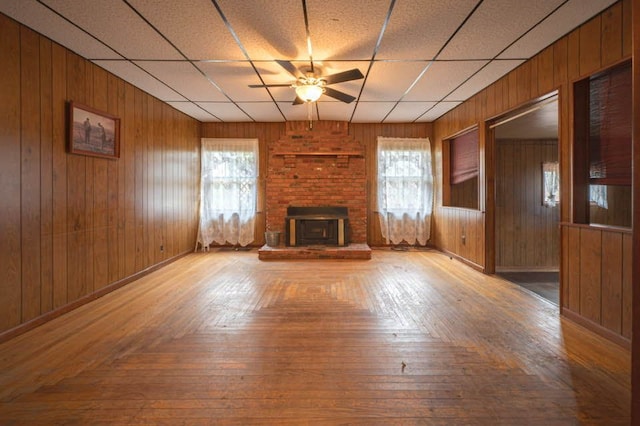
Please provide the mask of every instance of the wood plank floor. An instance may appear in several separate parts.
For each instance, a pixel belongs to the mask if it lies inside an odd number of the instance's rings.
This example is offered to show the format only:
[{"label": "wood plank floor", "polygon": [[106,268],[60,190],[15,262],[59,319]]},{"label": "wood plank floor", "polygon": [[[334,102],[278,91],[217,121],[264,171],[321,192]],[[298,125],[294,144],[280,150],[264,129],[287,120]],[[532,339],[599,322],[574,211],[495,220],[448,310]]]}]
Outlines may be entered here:
[{"label": "wood plank floor", "polygon": [[402,252],[375,250],[370,261],[259,261],[256,251],[194,253],[114,292],[0,346],[0,424],[343,424],[516,425],[629,424],[630,353],[560,317],[556,306],[507,281],[479,273],[435,251]]}]

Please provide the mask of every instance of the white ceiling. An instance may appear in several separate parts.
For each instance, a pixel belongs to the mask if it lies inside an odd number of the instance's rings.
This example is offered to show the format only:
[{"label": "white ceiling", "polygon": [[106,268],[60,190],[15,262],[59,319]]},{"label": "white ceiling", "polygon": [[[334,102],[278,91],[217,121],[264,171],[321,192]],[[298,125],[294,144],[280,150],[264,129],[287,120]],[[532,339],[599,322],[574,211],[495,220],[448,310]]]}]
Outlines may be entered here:
[{"label": "white ceiling", "polygon": [[291,104],[296,95],[291,87],[249,88],[249,84],[292,83],[295,78],[274,61],[289,60],[299,67],[308,67],[310,59],[323,76],[357,67],[365,79],[334,84],[330,87],[357,97],[353,103],[346,104],[325,95],[316,103],[315,118],[356,122],[431,122],[507,73],[571,30],[612,4],[615,0],[254,0],[0,0],[0,11],[39,32],[174,107],[203,122],[272,122],[307,119],[307,107]]}]

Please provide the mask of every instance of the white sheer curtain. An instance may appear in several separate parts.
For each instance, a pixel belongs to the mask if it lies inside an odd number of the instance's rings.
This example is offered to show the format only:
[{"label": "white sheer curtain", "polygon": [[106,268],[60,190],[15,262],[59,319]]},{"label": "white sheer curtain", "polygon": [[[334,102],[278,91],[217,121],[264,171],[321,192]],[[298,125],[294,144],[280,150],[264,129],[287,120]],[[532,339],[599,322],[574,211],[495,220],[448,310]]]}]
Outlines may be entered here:
[{"label": "white sheer curtain", "polygon": [[258,139],[217,139],[203,138],[201,153],[201,182],[198,241],[204,249],[214,242],[220,244],[231,243],[229,244],[245,246],[254,240],[254,228],[256,209],[258,170]]},{"label": "white sheer curtain", "polygon": [[417,242],[425,246],[430,236],[430,228],[433,205],[433,177],[431,161],[430,139],[408,139],[379,137],[377,153],[378,181],[377,198],[379,218],[383,237],[395,245],[405,241],[410,244]]}]

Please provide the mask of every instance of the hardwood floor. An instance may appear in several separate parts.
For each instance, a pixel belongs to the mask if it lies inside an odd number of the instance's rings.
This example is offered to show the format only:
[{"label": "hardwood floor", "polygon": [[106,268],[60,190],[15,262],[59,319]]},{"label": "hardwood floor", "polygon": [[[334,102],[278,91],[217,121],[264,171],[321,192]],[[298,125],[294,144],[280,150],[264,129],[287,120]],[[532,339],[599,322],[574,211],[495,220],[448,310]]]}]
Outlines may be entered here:
[{"label": "hardwood floor", "polygon": [[255,250],[248,252],[213,252],[192,254],[129,285],[12,340],[0,345],[0,424],[367,424],[502,425],[629,424],[630,353],[559,317],[557,307],[508,282],[481,274],[439,252],[374,250],[371,261],[259,261]]}]

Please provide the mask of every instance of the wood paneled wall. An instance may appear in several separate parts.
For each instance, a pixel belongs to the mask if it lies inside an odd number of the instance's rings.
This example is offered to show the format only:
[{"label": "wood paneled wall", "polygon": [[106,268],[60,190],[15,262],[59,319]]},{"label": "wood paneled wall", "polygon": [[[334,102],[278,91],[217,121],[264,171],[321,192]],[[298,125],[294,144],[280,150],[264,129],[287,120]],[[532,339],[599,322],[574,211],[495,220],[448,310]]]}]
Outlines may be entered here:
[{"label": "wood paneled wall", "polygon": [[631,337],[632,311],[632,240],[630,231],[599,228],[576,224],[562,224],[562,279],[563,285],[561,295],[563,311],[574,319],[594,325],[615,336],[621,336],[628,344]]},{"label": "wood paneled wall", "polygon": [[[559,94],[560,131],[559,136],[559,154],[562,202],[560,212],[560,221],[572,223],[572,135],[571,124],[573,82],[632,57],[631,0],[621,0],[551,45],[523,64],[434,122],[436,177],[438,181],[435,212],[436,246],[478,264],[487,271],[491,272],[494,265],[494,225],[495,150],[491,138],[486,137],[492,133],[486,129],[488,120],[501,116],[556,90]],[[442,140],[475,125],[480,125],[480,206],[482,214],[472,212],[462,214],[456,209],[442,207]],[[464,226],[467,232],[474,226],[473,233],[481,238],[484,256],[460,245],[459,235],[442,231],[447,228],[460,228]],[[571,291],[572,282],[562,281],[563,290]],[[566,251],[563,246],[561,268],[564,264]],[[569,308],[563,300],[562,310]],[[623,245],[623,256],[628,249]],[[571,246],[571,250],[584,250]],[[483,237],[486,228],[487,239]]]},{"label": "wood paneled wall", "polygon": [[542,181],[542,163],[557,161],[558,157],[558,140],[496,140],[496,226],[496,270],[559,270],[559,207],[545,207],[542,203],[543,192]]},{"label": "wood paneled wall", "polygon": [[[369,205],[367,211],[367,243],[372,246],[379,246],[387,244],[381,235],[378,219],[375,215],[376,204],[376,162],[377,136],[385,137],[432,138],[432,123],[400,124],[349,123],[349,135],[364,145],[365,153],[367,184],[363,191],[368,191]],[[258,138],[260,143],[260,171],[268,171],[268,156],[267,147],[270,142],[278,141],[285,134],[286,128],[285,123],[202,123],[202,137],[221,138]],[[259,215],[256,226],[256,234],[260,239],[257,244],[262,245],[264,241],[265,220],[264,213],[264,199],[265,177],[264,172],[260,178],[260,186]]]},{"label": "wood paneled wall", "polygon": [[[0,14],[0,62],[3,68],[0,86],[0,236],[0,338],[16,328],[35,321],[125,281],[148,269],[192,249],[195,242],[199,167],[199,123],[33,31]],[[73,100],[121,117],[121,158],[117,160],[66,154],[66,103]]]}]

